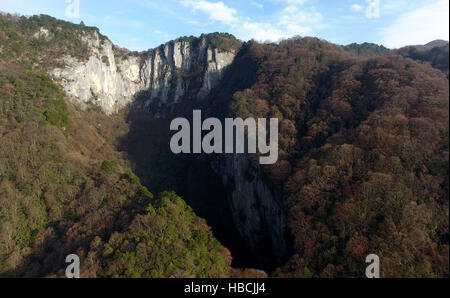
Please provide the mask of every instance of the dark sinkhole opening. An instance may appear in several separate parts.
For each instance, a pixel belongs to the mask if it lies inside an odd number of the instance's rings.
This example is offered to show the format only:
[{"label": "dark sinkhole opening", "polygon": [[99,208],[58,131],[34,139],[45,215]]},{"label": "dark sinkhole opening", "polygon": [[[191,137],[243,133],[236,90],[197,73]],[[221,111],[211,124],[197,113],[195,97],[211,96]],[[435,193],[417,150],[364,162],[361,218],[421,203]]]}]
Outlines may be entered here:
[{"label": "dark sinkhole opening", "polygon": [[256,250],[252,244],[242,236],[235,224],[229,202],[230,190],[223,185],[221,178],[212,170],[208,156],[196,154],[185,154],[175,155],[170,150],[170,121],[173,117],[155,119],[146,113],[131,109],[128,119],[130,130],[126,137],[121,141],[120,150],[127,153],[129,158],[134,162],[136,174],[141,178],[142,183],[155,193],[167,190],[172,190],[176,192],[190,205],[198,216],[206,220],[212,231],[214,237],[220,241],[222,245],[229,249],[232,255],[232,268],[250,268],[263,270],[267,272],[271,272],[281,265],[280,258],[275,256],[272,247],[272,239],[268,228],[261,232],[264,239],[260,240]]},{"label": "dark sinkhole opening", "polygon": [[229,202],[230,190],[223,185],[220,177],[212,170],[206,157],[200,157],[193,162],[187,173],[187,181],[185,195],[186,202],[193,208],[197,215],[205,219],[210,227],[212,228],[213,234],[221,243],[231,251],[232,257],[232,266],[235,268],[248,268],[259,269],[270,272],[280,265],[277,262],[271,246],[271,238],[269,234],[258,247],[258,251],[253,250],[251,244],[241,234],[235,224]]}]

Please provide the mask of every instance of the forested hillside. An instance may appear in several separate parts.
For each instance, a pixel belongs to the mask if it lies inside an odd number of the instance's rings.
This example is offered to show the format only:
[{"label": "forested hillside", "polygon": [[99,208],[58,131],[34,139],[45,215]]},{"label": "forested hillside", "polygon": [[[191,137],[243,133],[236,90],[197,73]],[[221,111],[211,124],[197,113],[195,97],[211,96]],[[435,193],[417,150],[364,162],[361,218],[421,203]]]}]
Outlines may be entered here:
[{"label": "forested hillside", "polygon": [[350,55],[339,47],[316,39],[305,38],[286,41],[275,47],[253,43],[245,50],[257,67],[254,83],[244,90],[236,92],[230,105],[232,113],[244,117],[275,117],[280,119],[280,159],[277,164],[265,168],[267,179],[283,202],[288,214],[288,226],[293,239],[294,253],[287,264],[278,269],[275,275],[302,277],[315,276],[326,277],[359,276],[365,267],[364,259],[370,252],[377,252],[383,261],[383,277],[425,277],[448,276],[448,119],[449,107],[448,80],[442,72],[429,66],[391,53],[387,57],[364,58],[372,55]]},{"label": "forested hillside", "polygon": [[[139,178],[130,170],[131,164],[115,147],[117,138],[128,131],[120,115],[108,118],[94,106],[89,111],[81,111],[70,104],[60,86],[56,85],[45,72],[59,54],[77,54],[83,60],[82,54],[76,46],[85,30],[96,30],[44,17],[30,19],[0,16],[0,277],[22,276],[29,277],[64,276],[65,256],[75,252],[82,260],[82,277],[224,277],[229,275],[229,254],[211,234],[208,226],[198,218],[182,199],[172,192],[163,192],[155,196],[142,185]],[[50,41],[31,38],[33,31],[40,26],[49,28],[58,36]]]},{"label": "forested hillside", "polygon": [[410,46],[399,49],[398,53],[406,57],[416,60],[430,63],[433,67],[441,70],[449,76],[449,41],[436,40],[427,44],[423,46]]},{"label": "forested hillside", "polygon": [[[366,268],[365,257],[372,252],[380,256],[383,277],[449,277],[449,131],[448,47],[433,47],[419,53],[411,49],[394,51],[371,44],[339,46],[314,38],[294,38],[275,44],[263,44],[252,41],[242,43],[229,34],[212,34],[207,37],[217,50],[237,49],[234,61],[224,72],[223,77],[205,99],[185,98],[164,113],[152,114],[149,91],[138,94],[139,105],[132,105],[108,117],[93,103],[83,109],[71,103],[62,86],[48,75],[51,69],[64,67],[57,58],[67,54],[81,61],[88,59],[90,50],[82,38],[99,29],[63,22],[47,16],[24,18],[0,14],[0,276],[64,276],[65,255],[76,253],[81,257],[83,277],[188,277],[267,276],[264,272],[244,268],[263,269],[272,277],[362,277]],[[255,156],[249,155],[247,168],[231,167],[231,176],[239,176],[261,202],[274,208],[263,214],[257,213],[265,209],[255,203],[246,210],[232,207],[234,192],[249,200],[235,184],[226,185],[224,172],[216,167],[222,157],[203,155],[175,156],[169,151],[170,121],[173,117],[191,115],[193,108],[201,109],[204,115],[221,118],[232,117],[279,118],[279,161],[271,166],[260,167]],[[245,217],[268,219],[266,215],[279,218],[283,248],[275,253],[270,227],[258,228],[262,240],[251,238],[236,220]],[[134,53],[115,47],[116,57],[131,55],[144,58],[149,53]],[[198,82],[198,73],[189,73],[189,80]],[[177,69],[177,79],[188,75]],[[256,192],[265,189],[263,199]]]}]

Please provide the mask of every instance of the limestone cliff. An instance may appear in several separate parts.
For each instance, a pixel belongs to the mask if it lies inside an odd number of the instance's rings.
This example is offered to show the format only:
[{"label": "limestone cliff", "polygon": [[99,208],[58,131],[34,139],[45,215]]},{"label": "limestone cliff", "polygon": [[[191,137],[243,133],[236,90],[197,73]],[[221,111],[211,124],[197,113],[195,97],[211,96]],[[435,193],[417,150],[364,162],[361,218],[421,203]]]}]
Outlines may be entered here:
[{"label": "limestone cliff", "polygon": [[64,66],[50,71],[53,78],[61,84],[73,102],[83,106],[90,103],[100,106],[105,113],[111,114],[131,103],[139,96],[139,105],[148,109],[151,103],[162,104],[175,104],[184,98],[195,99],[203,99],[222,77],[225,69],[232,63],[236,53],[236,49],[219,49],[205,36],[198,38],[186,38],[169,42],[145,53],[129,55],[117,55],[118,51],[108,39],[102,39],[96,32],[83,37],[83,42],[88,44],[91,54],[87,61],[80,61],[70,56],[65,56],[60,59]]},{"label": "limestone cliff", "polygon": [[[164,113],[170,106],[185,100],[193,101],[204,99],[220,81],[225,71],[233,62],[238,50],[236,47],[220,48],[207,36],[196,38],[184,38],[169,42],[145,53],[124,55],[116,50],[109,40],[99,38],[98,34],[94,33],[84,38],[92,53],[86,61],[80,61],[67,55],[61,59],[65,67],[54,69],[51,73],[55,80],[59,81],[74,102],[83,105],[90,103],[100,106],[106,114],[111,114],[130,104],[157,114]],[[227,155],[211,161],[214,171],[221,177],[223,184],[228,192],[228,204],[231,210],[233,223],[257,258],[265,258],[270,255],[271,260],[260,260],[266,264],[279,264],[286,255],[285,231],[286,227],[285,219],[281,205],[263,180],[258,166],[253,167],[248,155]]]}]

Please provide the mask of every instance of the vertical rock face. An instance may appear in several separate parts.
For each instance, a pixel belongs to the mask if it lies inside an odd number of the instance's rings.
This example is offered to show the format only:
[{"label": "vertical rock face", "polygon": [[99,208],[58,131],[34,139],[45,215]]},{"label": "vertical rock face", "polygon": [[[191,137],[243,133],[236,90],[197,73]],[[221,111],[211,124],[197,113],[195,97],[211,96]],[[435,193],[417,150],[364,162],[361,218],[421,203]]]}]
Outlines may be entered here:
[{"label": "vertical rock face", "polygon": [[224,185],[229,190],[229,202],[233,217],[234,224],[240,232],[253,251],[253,253],[261,262],[267,266],[272,266],[281,262],[285,256],[287,251],[285,237],[285,233],[286,227],[285,218],[281,204],[276,200],[274,195],[264,182],[258,166],[253,166],[248,155],[244,154],[234,154],[232,155],[225,155],[212,161],[213,170],[221,177]]},{"label": "vertical rock face", "polygon": [[91,54],[87,61],[80,61],[67,55],[61,59],[65,67],[54,69],[51,73],[54,79],[61,83],[74,102],[83,105],[93,103],[101,107],[105,113],[110,114],[115,112],[134,101],[144,108],[150,109],[150,104],[162,105],[168,105],[177,103],[184,99],[201,100],[215,87],[222,77],[225,69],[232,63],[236,54],[236,50],[220,51],[204,37],[196,39],[182,39],[170,42],[150,51],[146,54],[117,57],[112,44],[109,40],[101,38],[95,33],[83,38],[91,50]]},{"label": "vertical rock face", "polygon": [[[219,50],[206,37],[175,40],[150,51],[145,54],[118,56],[110,40],[101,40],[96,33],[83,38],[91,50],[91,54],[87,61],[81,61],[69,56],[63,57],[61,62],[66,66],[52,70],[51,75],[59,82],[71,97],[72,101],[83,106],[90,103],[100,106],[105,113],[112,114],[129,104],[160,114],[172,106],[185,100],[195,101],[204,99],[221,80],[227,67],[233,63],[237,50]],[[286,254],[285,230],[286,226],[282,207],[264,181],[258,168],[252,166],[248,155],[241,154],[236,155],[225,155],[211,161],[213,169],[221,178],[224,185],[229,192],[228,201],[232,214],[232,219],[237,229],[245,240],[255,256],[268,266],[280,263]]]},{"label": "vertical rock face", "polygon": [[56,81],[60,82],[63,87],[73,102],[83,105],[91,102],[100,106],[106,114],[110,114],[116,111],[130,102],[134,94],[143,88],[140,76],[140,70],[138,57],[131,57],[127,59],[116,62],[115,56],[112,45],[108,40],[102,42],[97,34],[84,36],[83,41],[88,44],[91,54],[87,61],[79,61],[75,58],[70,56],[66,56],[61,59],[65,67],[55,69],[50,73]]}]

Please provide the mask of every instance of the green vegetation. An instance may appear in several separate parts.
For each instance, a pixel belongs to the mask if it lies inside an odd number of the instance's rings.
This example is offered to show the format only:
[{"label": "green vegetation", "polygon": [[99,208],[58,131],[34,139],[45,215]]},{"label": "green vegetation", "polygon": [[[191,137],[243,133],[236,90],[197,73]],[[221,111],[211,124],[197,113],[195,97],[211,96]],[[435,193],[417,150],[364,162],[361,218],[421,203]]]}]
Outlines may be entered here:
[{"label": "green vegetation", "polygon": [[213,47],[217,49],[221,52],[227,52],[236,51],[242,46],[242,42],[236,39],[232,34],[215,32],[216,33],[204,34],[200,35],[200,39],[194,36],[186,36],[178,38],[174,41],[183,41],[189,43],[194,43],[199,42],[204,37],[209,43],[213,45]]},{"label": "green vegetation", "polygon": [[115,173],[118,171],[119,167],[117,162],[115,161],[103,161],[101,165],[101,169],[107,174],[110,174]]},{"label": "green vegetation", "polygon": [[137,215],[126,232],[113,234],[107,243],[103,243],[98,239],[94,240],[93,249],[99,256],[104,276],[113,277],[139,278],[184,277],[228,277],[228,263],[219,251],[220,243],[194,224],[195,215],[182,199],[172,192],[163,192],[145,208],[146,213]]},{"label": "green vegetation", "polygon": [[68,108],[66,103],[64,100],[60,99],[61,100],[47,100],[47,108],[44,112],[44,114],[46,118],[46,122],[57,127],[62,128],[66,127],[68,124]]},{"label": "green vegetation", "polygon": [[98,36],[101,43],[107,38],[100,34],[98,29],[94,27],[87,27],[82,24],[78,25],[68,22],[62,21],[46,15],[42,15],[29,17],[20,16],[20,17],[7,14],[0,14],[0,59],[14,60],[20,63],[27,63],[31,66],[39,64],[39,68],[47,69],[55,66],[59,62],[56,60],[64,55],[69,55],[82,61],[88,59],[90,54],[88,44],[82,39],[88,36]]},{"label": "green vegetation", "polygon": [[64,99],[64,93],[61,88],[52,81],[46,74],[39,71],[31,70],[18,65],[11,65],[0,73],[0,95],[2,100],[0,103],[0,117],[8,119],[13,119],[17,122],[22,122],[29,117],[35,120],[39,120],[44,123],[63,128],[67,126],[69,122],[68,117],[68,109],[67,104]]},{"label": "green vegetation", "polygon": [[236,51],[241,47],[242,43],[242,42],[236,39],[233,35],[226,33],[219,33],[215,32],[217,33],[205,34],[200,37],[201,38],[206,38],[210,44],[211,43],[219,52],[227,52]]},{"label": "green vegetation", "polygon": [[[85,113],[67,103],[65,93],[44,71],[55,63],[55,57],[66,54],[83,59],[81,36],[94,33],[97,29],[64,22],[45,16],[28,18],[0,15],[0,227],[0,277],[24,276],[29,277],[61,276],[65,255],[76,252],[83,260],[82,275],[104,277],[159,277],[163,276],[224,277],[228,275],[229,265],[222,253],[223,248],[180,197],[168,192],[160,194],[156,199],[129,167],[130,163],[115,147],[116,141],[127,129],[123,119],[118,116],[107,117],[94,108]],[[44,26],[50,34],[37,39],[33,35]]]},{"label": "green vegetation", "polygon": [[391,54],[391,51],[387,48],[381,45],[381,46],[375,44],[369,43],[361,43],[363,44],[352,43],[352,44],[345,46],[344,47],[345,50],[350,52],[359,56],[369,57],[373,57],[378,56],[387,55]]},{"label": "green vegetation", "polygon": [[[155,277],[170,276],[213,277],[228,275],[228,263],[220,253],[220,243],[196,225],[196,216],[181,198],[170,192],[161,193],[156,200],[131,170],[121,170],[125,161],[110,159],[95,163],[98,152],[103,152],[98,158],[114,156],[114,148],[95,141],[104,138],[89,130],[91,125],[89,119],[72,119],[72,113],[68,113],[69,121],[63,121],[68,133],[65,137],[59,128],[46,125],[45,117],[50,108],[57,110],[63,107],[68,111],[74,109],[56,102],[48,103],[38,97],[27,98],[26,93],[21,93],[21,98],[14,94],[13,99],[21,100],[26,110],[8,108],[0,120],[0,205],[0,226],[0,276],[43,276],[56,273],[65,260],[61,259],[63,247],[71,247],[81,255],[90,255],[83,270],[84,276],[127,277]],[[33,95],[38,93],[33,87],[34,80],[23,80],[22,87]],[[2,84],[1,102],[5,107],[12,105],[3,94],[9,81]],[[66,235],[54,242],[53,238],[57,230]],[[88,128],[80,133],[75,129],[81,126]],[[56,122],[60,124],[61,119],[56,116]],[[58,94],[60,89],[50,89]],[[102,243],[103,247],[90,245]],[[28,73],[32,78],[41,77]],[[22,116],[19,123],[17,112]],[[100,239],[109,239],[104,244]],[[54,264],[53,257],[60,261]],[[38,268],[32,272],[28,268]],[[112,255],[107,253],[112,249]]]},{"label": "green vegetation", "polygon": [[108,66],[110,66],[109,58],[106,56],[102,56],[102,62]]}]

